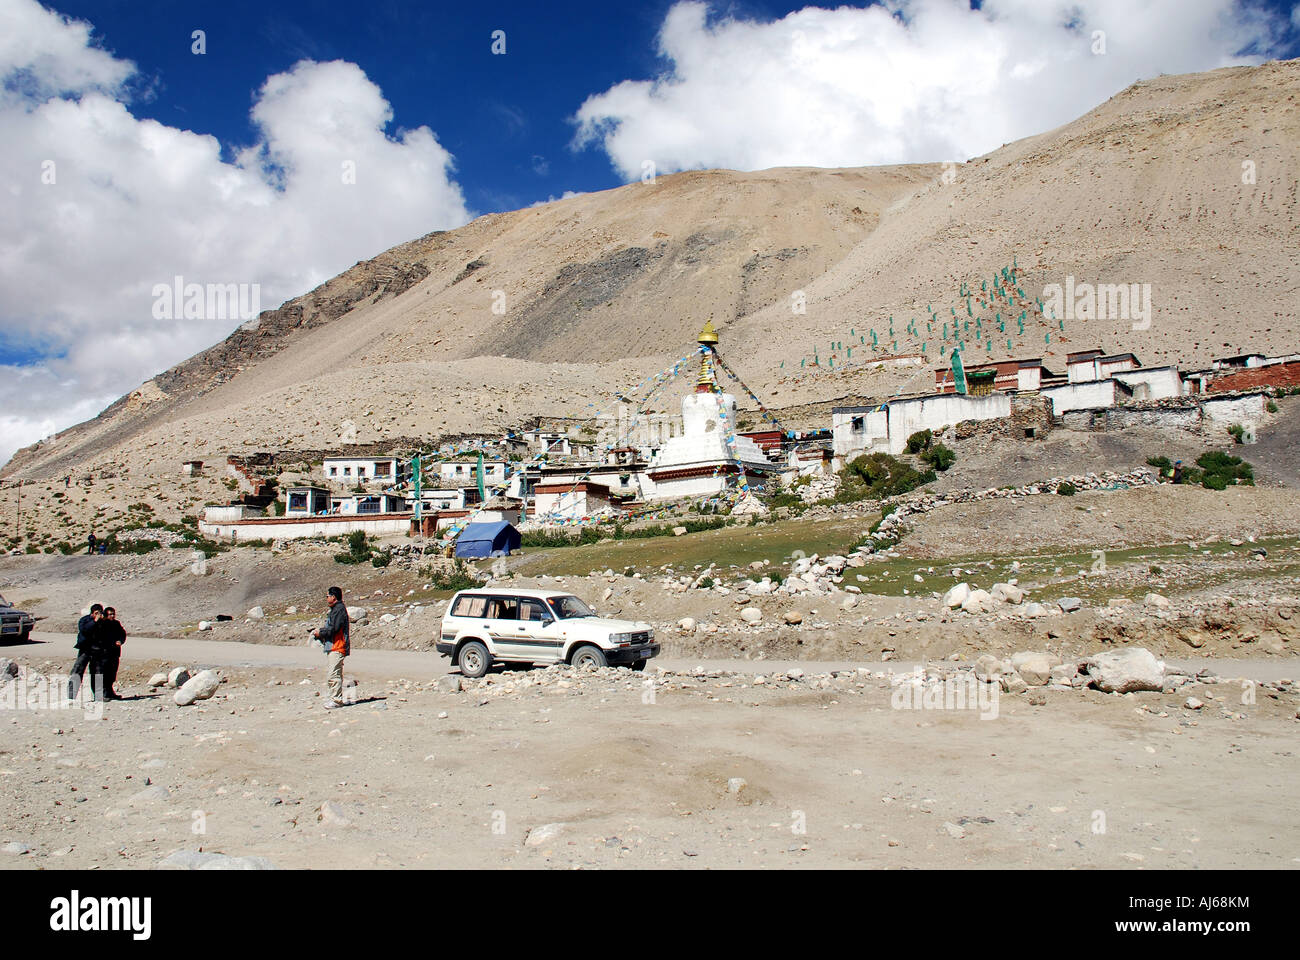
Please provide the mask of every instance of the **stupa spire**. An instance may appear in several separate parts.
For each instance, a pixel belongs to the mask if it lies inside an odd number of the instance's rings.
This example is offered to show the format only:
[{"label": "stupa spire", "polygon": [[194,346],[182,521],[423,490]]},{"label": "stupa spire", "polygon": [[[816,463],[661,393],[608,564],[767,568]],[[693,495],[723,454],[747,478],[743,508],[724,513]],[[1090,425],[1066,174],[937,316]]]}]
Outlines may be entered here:
[{"label": "stupa spire", "polygon": [[701,349],[701,369],[696,388],[696,393],[709,393],[718,392],[713,369],[714,352],[719,340],[719,336],[713,325],[710,317],[705,323],[697,339]]}]

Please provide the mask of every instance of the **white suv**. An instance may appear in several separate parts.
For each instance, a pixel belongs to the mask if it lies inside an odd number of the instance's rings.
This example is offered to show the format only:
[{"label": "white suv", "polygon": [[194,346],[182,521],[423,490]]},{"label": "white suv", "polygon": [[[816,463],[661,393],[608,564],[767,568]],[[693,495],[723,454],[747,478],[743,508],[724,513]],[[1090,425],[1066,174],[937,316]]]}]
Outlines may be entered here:
[{"label": "white suv", "polygon": [[647,623],[599,618],[583,600],[567,592],[495,588],[482,588],[458,592],[452,599],[443,618],[437,651],[459,666],[464,677],[482,677],[493,662],[534,663],[570,663],[580,666],[626,665],[637,671],[644,669],[647,660],[661,652],[652,628]]}]

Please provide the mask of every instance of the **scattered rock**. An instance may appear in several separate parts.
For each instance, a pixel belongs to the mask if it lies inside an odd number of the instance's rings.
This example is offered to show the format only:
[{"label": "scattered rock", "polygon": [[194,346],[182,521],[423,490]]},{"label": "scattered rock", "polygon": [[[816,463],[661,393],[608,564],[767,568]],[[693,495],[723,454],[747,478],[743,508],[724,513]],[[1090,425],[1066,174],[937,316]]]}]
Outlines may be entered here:
[{"label": "scattered rock", "polygon": [[1051,678],[1052,667],[1056,665],[1053,657],[1044,653],[1016,653],[1011,659],[1011,664],[1023,680],[1030,686],[1041,686],[1047,684]]},{"label": "scattered rock", "polygon": [[178,689],[190,680],[192,675],[188,669],[183,667],[178,667],[172,669],[166,676],[166,684],[169,688]]},{"label": "scattered rock", "polygon": [[174,702],[179,706],[188,706],[199,700],[206,700],[213,696],[219,687],[221,682],[219,675],[211,670],[205,670],[192,677],[181,686],[174,695]]},{"label": "scattered rock", "polygon": [[334,801],[325,801],[319,809],[318,816],[319,821],[324,824],[339,827],[346,827],[351,826],[352,821],[345,813],[342,807]]},{"label": "scattered rock", "polygon": [[1169,599],[1157,593],[1151,592],[1146,594],[1143,600],[1144,605],[1150,607],[1162,610],[1168,609],[1171,605]]},{"label": "scattered rock", "polygon": [[961,608],[969,596],[971,592],[969,584],[962,582],[949,589],[945,594],[943,601],[944,605],[951,609]]},{"label": "scattered rock", "polygon": [[247,617],[250,619],[259,621],[265,619],[265,614],[263,609],[260,605],[252,607],[247,613]]},{"label": "scattered rock", "polygon": [[1068,613],[1075,612],[1081,609],[1082,601],[1076,597],[1065,597],[1058,600],[1058,605],[1063,612]]},{"label": "scattered rock", "polygon": [[746,607],[741,610],[740,615],[745,622],[752,624],[756,624],[762,620],[762,612],[758,608],[752,607]]},{"label": "scattered rock", "polygon": [[803,614],[796,611],[787,611],[783,617],[784,622],[789,625],[798,625],[802,623],[803,619]]},{"label": "scattered rock", "polygon": [[1164,690],[1164,663],[1156,659],[1152,653],[1144,648],[1131,648],[1121,651],[1099,653],[1087,659],[1086,666],[1090,684],[1103,692],[1124,693],[1142,690]]},{"label": "scattered rock", "polygon": [[178,850],[164,858],[156,867],[161,870],[272,870],[277,868],[270,861],[262,857],[234,857],[222,854],[187,850]]},{"label": "scattered rock", "polygon": [[559,836],[568,824],[560,822],[543,825],[530,829],[525,840],[525,845],[534,847],[543,845]]}]

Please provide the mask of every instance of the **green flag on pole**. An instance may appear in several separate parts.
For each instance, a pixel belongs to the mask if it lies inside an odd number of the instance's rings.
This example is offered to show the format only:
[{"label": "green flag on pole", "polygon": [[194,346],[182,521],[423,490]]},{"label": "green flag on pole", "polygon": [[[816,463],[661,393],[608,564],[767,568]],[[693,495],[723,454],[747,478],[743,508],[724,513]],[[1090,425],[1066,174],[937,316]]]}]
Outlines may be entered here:
[{"label": "green flag on pole", "polygon": [[479,450],[477,460],[477,484],[480,501],[481,503],[486,499],[485,494],[484,471],[483,454]]},{"label": "green flag on pole", "polygon": [[964,368],[959,351],[955,349],[952,353],[952,367],[954,378],[956,392],[962,394],[966,394],[967,388]]}]

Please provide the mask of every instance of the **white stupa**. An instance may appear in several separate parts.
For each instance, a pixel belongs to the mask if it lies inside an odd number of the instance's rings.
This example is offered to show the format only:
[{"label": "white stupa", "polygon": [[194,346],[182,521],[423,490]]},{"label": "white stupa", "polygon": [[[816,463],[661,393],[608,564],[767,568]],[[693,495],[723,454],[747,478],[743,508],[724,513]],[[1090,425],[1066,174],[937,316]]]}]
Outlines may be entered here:
[{"label": "white stupa", "polygon": [[642,485],[643,497],[648,500],[714,496],[737,483],[737,476],[743,469],[749,488],[762,488],[766,475],[783,468],[769,460],[753,439],[736,434],[736,401],[734,396],[718,389],[713,370],[713,352],[719,337],[709,321],[697,339],[702,347],[701,371],[695,392],[682,400],[683,433],[667,440],[650,461]]}]

